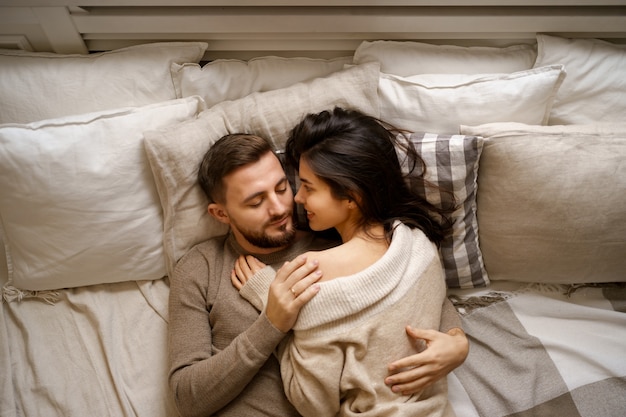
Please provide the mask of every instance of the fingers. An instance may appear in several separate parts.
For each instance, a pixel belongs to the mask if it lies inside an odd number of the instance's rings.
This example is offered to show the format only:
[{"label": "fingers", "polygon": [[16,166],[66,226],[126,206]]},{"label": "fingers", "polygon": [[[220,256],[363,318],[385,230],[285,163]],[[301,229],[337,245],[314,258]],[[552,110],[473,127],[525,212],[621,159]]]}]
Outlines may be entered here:
[{"label": "fingers", "polygon": [[447,376],[447,374],[462,363],[467,355],[468,347],[467,339],[461,329],[454,330],[453,335],[430,329],[419,329],[407,326],[406,333],[417,346],[421,342],[425,343],[427,347],[424,351],[395,361],[387,365],[390,375],[385,379],[385,383],[390,386],[394,392],[400,392],[405,395],[417,393],[433,383]]},{"label": "fingers", "polygon": [[295,298],[298,298],[305,293],[307,289],[311,288],[316,282],[320,280],[322,273],[320,270],[315,270],[308,274],[295,283],[290,287],[290,291]]},{"label": "fingers", "polygon": [[233,273],[236,279],[239,283],[239,286],[242,287],[253,275],[246,261],[244,256],[239,256],[235,262],[234,268],[231,274],[231,280],[237,289],[237,284],[233,280]]},{"label": "fingers", "polygon": [[[416,352],[421,352],[443,334],[435,330],[427,329],[420,329],[409,326],[405,327],[406,332],[413,340],[414,345],[416,348]],[[433,360],[431,359],[428,354],[419,354],[404,357],[389,364],[388,367],[389,372],[395,372],[403,368],[418,367]]]},{"label": "fingers", "polygon": [[307,262],[306,256],[301,255],[292,261],[284,264],[278,271],[275,278],[270,285],[267,304],[265,313],[272,324],[280,330],[286,332],[292,328],[302,307],[308,302],[320,291],[320,286],[316,283],[322,275],[318,268],[317,261],[313,261]]},{"label": "fingers", "polygon": [[298,292],[292,287],[292,293],[294,297],[294,303],[298,308],[298,310],[314,297],[320,290],[320,286],[316,283],[305,288],[302,292]]},{"label": "fingers", "polygon": [[236,274],[235,270],[234,268],[231,272],[231,281],[234,287],[239,291],[242,289],[243,285],[241,281],[238,278]]},{"label": "fingers", "polygon": [[249,267],[252,272],[252,274],[255,274],[260,270],[266,267],[266,265],[255,257],[248,254],[245,258]]},{"label": "fingers", "polygon": [[417,393],[421,391],[438,379],[433,376],[434,375],[421,367],[419,368],[413,368],[388,377],[385,379],[385,383],[390,386],[392,391],[404,395],[409,395]]},{"label": "fingers", "polygon": [[285,264],[279,270],[276,277],[279,282],[283,282],[290,289],[295,286],[296,295],[303,291],[306,288],[321,277],[321,272],[316,271],[318,267],[318,263],[317,260],[312,260],[307,262],[306,256],[302,255],[292,261]]},{"label": "fingers", "polygon": [[259,270],[263,269],[266,265],[253,256],[249,255],[240,255],[235,262],[231,276],[231,281],[235,287],[239,290],[245,285],[248,280],[252,278]]},{"label": "fingers", "polygon": [[284,264],[278,271],[273,284],[279,291],[287,293],[289,297],[303,301],[297,305],[299,306],[303,305],[307,302],[317,293],[318,288],[312,288],[310,293],[306,291],[321,278],[322,274],[318,267],[318,262],[315,260],[308,262],[306,256],[302,255],[291,261]]},{"label": "fingers", "polygon": [[439,332],[429,329],[421,329],[415,328],[411,326],[406,326],[406,333],[414,339],[422,339],[427,341],[431,341],[436,338]]},{"label": "fingers", "polygon": [[[293,260],[285,262],[281,268],[277,272],[276,276],[275,281],[282,283],[293,284],[289,279],[299,268],[305,266],[304,270],[300,270],[300,274],[303,274],[306,270],[306,263],[307,259],[306,255],[300,255]],[[300,276],[300,278],[305,275],[305,274]],[[305,273],[312,272],[309,271]]]}]

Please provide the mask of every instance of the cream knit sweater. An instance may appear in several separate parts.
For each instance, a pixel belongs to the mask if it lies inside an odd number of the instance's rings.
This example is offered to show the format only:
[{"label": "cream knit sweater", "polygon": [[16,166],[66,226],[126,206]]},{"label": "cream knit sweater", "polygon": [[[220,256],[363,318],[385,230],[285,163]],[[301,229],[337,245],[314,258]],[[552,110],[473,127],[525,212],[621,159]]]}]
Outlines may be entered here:
[{"label": "cream knit sweater", "polygon": [[[322,289],[301,311],[291,337],[282,344],[279,353],[282,377],[286,395],[303,416],[319,417],[340,415],[433,417],[454,415],[447,399],[447,388],[445,378],[417,395],[405,396],[394,393],[383,383],[389,362],[415,353],[416,348],[405,332],[406,323],[418,328],[439,329],[443,304],[445,299],[445,283],[437,249],[420,230],[399,225],[394,232],[389,249],[379,261],[359,273],[320,283]],[[255,275],[242,289],[241,295],[259,308],[266,303],[268,287],[275,275],[273,268],[267,267]]]}]

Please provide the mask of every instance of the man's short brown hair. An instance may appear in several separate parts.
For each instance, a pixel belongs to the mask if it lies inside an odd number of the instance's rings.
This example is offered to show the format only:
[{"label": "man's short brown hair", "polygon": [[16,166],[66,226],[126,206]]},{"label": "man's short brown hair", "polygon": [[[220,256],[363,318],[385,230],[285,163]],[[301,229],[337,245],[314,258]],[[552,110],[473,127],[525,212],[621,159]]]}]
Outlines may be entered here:
[{"label": "man's short brown hair", "polygon": [[226,135],[221,138],[211,146],[204,156],[199,166],[198,181],[201,187],[211,203],[225,203],[225,185],[223,179],[232,172],[246,165],[259,161],[264,154],[275,151],[270,142],[259,136],[250,134],[238,133]]}]

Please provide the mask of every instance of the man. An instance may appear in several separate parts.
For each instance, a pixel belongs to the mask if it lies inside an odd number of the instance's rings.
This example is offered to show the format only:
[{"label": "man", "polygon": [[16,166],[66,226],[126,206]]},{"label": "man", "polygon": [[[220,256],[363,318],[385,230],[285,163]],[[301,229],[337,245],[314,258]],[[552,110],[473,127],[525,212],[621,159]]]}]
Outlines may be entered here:
[{"label": "man", "polygon": [[[171,280],[169,323],[170,385],[182,416],[295,416],[299,415],[284,396],[278,361],[272,353],[294,324],[300,310],[320,289],[314,284],[320,277],[315,260],[297,256],[307,251],[325,249],[338,243],[307,232],[295,230],[293,222],[293,193],[281,164],[267,141],[254,135],[227,135],[214,144],[204,157],[199,172],[199,182],[209,199],[208,212],[218,220],[230,226],[230,234],[203,242],[193,248],[178,262]],[[416,391],[444,376],[464,361],[468,350],[467,338],[459,327],[460,321],[453,308],[443,315],[442,327],[447,333],[426,330],[408,329],[409,336],[426,340],[428,347],[424,352],[380,366],[388,366],[391,375],[383,382],[396,392],[408,393]],[[277,267],[294,259],[291,269],[279,275],[271,285],[266,309],[260,314],[240,296],[231,279],[236,261],[241,254],[252,254],[263,263]],[[412,369],[394,374],[393,372],[407,367]],[[297,283],[298,292],[291,291]]]}]

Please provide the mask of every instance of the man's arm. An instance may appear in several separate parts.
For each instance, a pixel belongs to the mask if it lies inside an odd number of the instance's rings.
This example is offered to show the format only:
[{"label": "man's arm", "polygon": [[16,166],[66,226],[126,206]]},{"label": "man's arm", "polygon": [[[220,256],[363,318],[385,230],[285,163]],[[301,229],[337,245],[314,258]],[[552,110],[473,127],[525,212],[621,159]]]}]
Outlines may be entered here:
[{"label": "man's arm", "polygon": [[192,259],[183,259],[171,278],[170,287],[169,322],[169,352],[170,368],[169,381],[179,412],[184,416],[194,416],[211,415],[227,405],[241,393],[266,362],[280,341],[284,338],[284,334],[273,326],[265,315],[261,315],[250,327],[240,334],[224,349],[216,353],[212,351],[213,343],[207,308],[208,267],[205,262],[196,262]]},{"label": "man's arm", "polygon": [[[407,334],[414,339],[421,339],[425,341],[427,348],[421,352],[388,364],[390,376],[385,379],[385,383],[395,392],[400,392],[405,395],[412,394],[422,390],[431,384],[446,376],[465,361],[469,352],[469,342],[464,332],[461,328],[461,321],[458,313],[450,301],[446,298],[442,307],[442,316],[440,331],[423,329],[417,329],[407,326]],[[395,373],[398,369],[407,368],[407,370]]]}]

